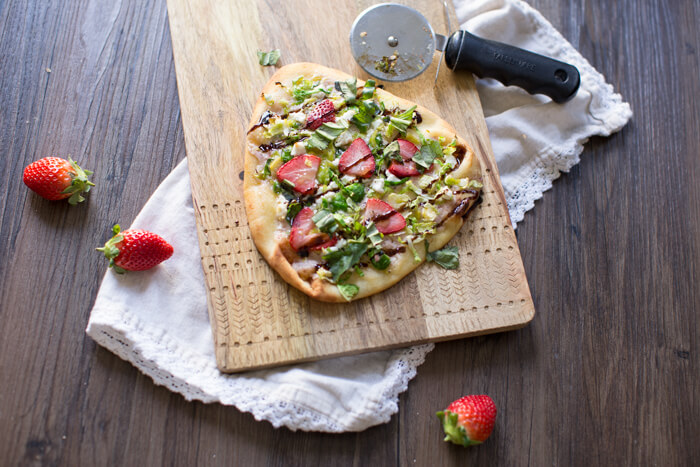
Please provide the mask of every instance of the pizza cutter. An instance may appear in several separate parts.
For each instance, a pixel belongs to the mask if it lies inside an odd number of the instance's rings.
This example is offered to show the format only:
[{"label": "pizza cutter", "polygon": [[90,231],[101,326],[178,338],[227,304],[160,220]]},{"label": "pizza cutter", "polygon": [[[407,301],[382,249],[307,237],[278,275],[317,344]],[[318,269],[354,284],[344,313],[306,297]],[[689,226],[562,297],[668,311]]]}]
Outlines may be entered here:
[{"label": "pizza cutter", "polygon": [[580,83],[580,76],[577,68],[569,64],[509,45],[477,37],[464,30],[459,30],[447,36],[435,33],[426,18],[415,9],[395,3],[381,3],[366,9],[355,19],[350,32],[350,42],[353,55],[360,66],[370,75],[378,79],[393,82],[409,80],[416,77],[426,70],[432,61],[435,49],[443,53],[447,67],[455,71],[463,70],[472,72],[479,77],[494,78],[506,85],[517,85],[532,94],[545,94],[558,103],[566,102],[576,94]]}]

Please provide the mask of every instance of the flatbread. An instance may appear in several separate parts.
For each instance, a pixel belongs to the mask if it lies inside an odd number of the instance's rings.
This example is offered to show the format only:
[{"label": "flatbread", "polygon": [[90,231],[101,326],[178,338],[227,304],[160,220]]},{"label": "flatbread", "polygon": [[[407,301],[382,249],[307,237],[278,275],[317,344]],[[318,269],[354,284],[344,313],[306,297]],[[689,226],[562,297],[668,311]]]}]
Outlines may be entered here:
[{"label": "flatbread", "polygon": [[[297,63],[281,67],[264,87],[253,111],[246,141],[244,191],[246,209],[253,240],[262,255],[286,282],[315,299],[331,302],[354,300],[380,292],[395,284],[426,260],[426,247],[432,252],[443,248],[462,226],[464,218],[480,197],[481,170],[475,153],[448,123],[429,110],[378,88],[369,96],[374,83],[357,80],[343,72],[311,63]],[[296,235],[295,245],[308,239],[317,249],[303,247],[295,249],[290,242],[292,226],[287,220],[291,203],[313,209],[314,213],[332,214],[326,234],[315,228]],[[368,178],[355,177],[339,172],[340,160],[350,145],[360,137],[372,150],[372,157],[377,163]],[[314,188],[303,195],[296,190],[303,184],[285,179],[291,165],[303,168],[299,161],[303,160],[309,168],[317,157],[321,161]],[[373,217],[366,213],[368,199],[379,200],[392,206],[407,223],[399,232],[376,235],[377,226],[395,228],[402,221],[390,211]],[[419,149],[419,164],[404,158],[405,140]],[[322,116],[322,127],[312,130],[321,108],[329,107],[327,100],[333,102],[334,114]],[[402,174],[410,166],[422,171],[416,176],[398,177],[388,170],[393,158],[395,164],[392,171]],[[363,241],[368,250],[343,273],[348,258],[362,250]],[[368,126],[363,120],[373,109],[377,113],[364,133],[357,126]],[[347,210],[337,209],[337,202],[348,204]],[[436,160],[428,167],[421,167],[434,156]],[[372,161],[365,157],[361,164],[369,165]],[[385,148],[394,140],[402,140],[389,148]],[[386,205],[371,200],[371,206]],[[395,154],[397,146],[401,148],[401,155]],[[329,143],[325,150],[319,143]]]}]

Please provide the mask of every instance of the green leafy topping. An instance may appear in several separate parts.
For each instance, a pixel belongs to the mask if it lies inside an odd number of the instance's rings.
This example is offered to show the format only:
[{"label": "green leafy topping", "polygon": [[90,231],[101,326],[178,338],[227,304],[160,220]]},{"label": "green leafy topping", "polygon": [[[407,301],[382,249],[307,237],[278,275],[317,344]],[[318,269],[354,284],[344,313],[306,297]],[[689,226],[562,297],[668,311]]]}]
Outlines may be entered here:
[{"label": "green leafy topping", "polygon": [[384,149],[382,153],[384,159],[393,160],[399,162],[403,162],[402,158],[400,154],[400,147],[398,141],[393,141],[387,145]]},{"label": "green leafy topping", "polygon": [[459,254],[458,247],[454,246],[448,246],[433,252],[428,251],[429,247],[427,239],[425,243],[426,253],[426,260],[429,262],[434,262],[446,269],[454,270],[459,268]]},{"label": "green leafy topping", "polygon": [[337,286],[340,293],[345,300],[349,301],[357,295],[359,291],[359,286],[352,284],[338,284]]},{"label": "green leafy topping", "polygon": [[422,194],[422,190],[418,187],[409,179],[405,184],[405,186],[399,191],[403,194],[415,193],[416,195],[420,195]]},{"label": "green leafy topping", "polygon": [[306,147],[321,150],[325,150],[331,142],[335,140],[340,134],[348,128],[348,123],[344,121],[339,122],[327,122],[317,129],[306,142]]},{"label": "green leafy topping", "polygon": [[318,171],[316,177],[317,181],[322,185],[327,185],[331,178],[332,166],[326,159],[322,160]]},{"label": "green leafy topping", "polygon": [[376,86],[376,82],[374,80],[370,79],[365,82],[362,93],[362,99],[371,99],[373,98]]},{"label": "green leafy topping", "polygon": [[382,241],[383,236],[377,229],[375,224],[372,221],[367,227],[366,236],[370,241],[374,247],[377,247]]},{"label": "green leafy topping", "polygon": [[330,200],[329,206],[333,212],[342,211],[347,211],[348,207],[347,198],[342,192],[337,192]]},{"label": "green leafy topping", "polygon": [[324,210],[319,210],[312,218],[314,223],[320,231],[330,234],[334,233],[338,229],[339,225],[338,220],[334,216],[332,212]]},{"label": "green leafy topping", "polygon": [[364,101],[359,101],[355,107],[357,111],[353,116],[351,120],[358,128],[362,133],[366,133],[375,117],[375,116],[382,112],[380,108],[373,100],[362,100]]},{"label": "green leafy topping", "polygon": [[335,87],[341,94],[343,98],[347,104],[351,104],[356,101],[357,89],[356,82],[357,84],[357,80],[354,76],[353,78],[345,82],[335,81]]},{"label": "green leafy topping", "polygon": [[389,193],[386,198],[386,202],[390,204],[394,209],[398,210],[411,201],[411,199],[408,195],[404,194],[394,193]]},{"label": "green leafy topping", "polygon": [[451,175],[447,175],[449,176],[445,177],[445,184],[448,186],[454,186],[459,184],[460,180],[460,179],[452,177]]},{"label": "green leafy topping", "polygon": [[428,141],[414,154],[413,159],[418,169],[421,173],[429,168],[437,157],[442,156],[442,150],[439,142],[433,140]]},{"label": "green leafy topping", "polygon": [[397,129],[402,134],[406,132],[408,128],[413,122],[412,116],[416,106],[412,106],[411,108],[402,113],[395,116],[390,116],[390,123],[389,127],[393,127]]},{"label": "green leafy topping", "polygon": [[266,161],[266,162],[263,169],[263,175],[265,179],[271,175],[270,166],[273,160],[273,158],[268,158]]},{"label": "green leafy topping", "polygon": [[434,221],[418,221],[412,216],[408,216],[411,218],[406,221],[410,223],[410,231],[420,237],[423,237],[428,234],[433,233],[435,225]]},{"label": "green leafy topping", "polygon": [[301,76],[292,82],[292,94],[296,102],[296,103],[300,103],[309,97],[319,92],[326,94],[330,93],[320,85],[314,86],[314,82],[310,80],[306,79],[302,76]]},{"label": "green leafy topping", "polygon": [[284,163],[285,163],[292,159],[293,157],[291,153],[291,148],[285,148],[282,153],[281,158],[283,162]]},{"label": "green leafy topping", "polygon": [[[294,131],[290,133],[289,133],[285,139],[284,140],[285,144],[290,145],[291,145],[298,141],[304,136],[308,135],[308,131]],[[291,157],[291,150],[290,148],[290,154],[289,154]]]},{"label": "green leafy topping", "polygon": [[385,187],[389,187],[401,185],[407,182],[410,178],[411,177],[405,177],[396,181],[392,180],[386,180],[384,181],[384,185]]},{"label": "green leafy topping", "polygon": [[377,269],[381,270],[385,270],[389,266],[391,261],[389,256],[385,253],[380,250],[370,255],[370,261],[373,266]]},{"label": "green leafy topping", "polygon": [[297,195],[292,191],[290,189],[290,185],[293,190],[293,184],[285,180],[282,184],[279,181],[275,180],[272,184],[273,188],[273,192],[277,194],[281,194],[285,199],[290,200],[294,199]]},{"label": "green leafy topping", "polygon": [[297,214],[303,209],[303,205],[297,200],[290,200],[288,203],[286,219],[291,226]]},{"label": "green leafy topping", "polygon": [[283,120],[276,118],[271,122],[265,127],[265,129],[263,133],[263,137],[267,139],[274,139],[275,137],[284,135],[284,130],[285,128]]},{"label": "green leafy topping", "polygon": [[275,49],[268,52],[257,51],[258,60],[260,65],[265,66],[272,66],[276,65],[280,57],[280,49]]},{"label": "green leafy topping", "polygon": [[333,171],[329,173],[333,181],[335,181],[339,188],[341,193],[347,198],[346,201],[348,205],[353,204],[353,202],[360,202],[365,196],[365,188],[363,184],[357,182],[347,186],[339,179],[337,174]]},{"label": "green leafy topping", "polygon": [[371,137],[369,143],[369,145],[373,152],[378,152],[381,148],[383,144],[383,139],[380,132],[376,131]]},{"label": "green leafy topping", "polygon": [[347,194],[348,194],[349,198],[356,202],[360,202],[365,196],[365,188],[363,184],[359,183],[354,183],[345,187],[344,187]]},{"label": "green leafy topping", "polygon": [[368,245],[363,242],[350,241],[345,245],[338,249],[325,254],[322,258],[328,265],[333,276],[333,280],[337,282],[342,275],[359,263],[361,257],[368,250]]}]

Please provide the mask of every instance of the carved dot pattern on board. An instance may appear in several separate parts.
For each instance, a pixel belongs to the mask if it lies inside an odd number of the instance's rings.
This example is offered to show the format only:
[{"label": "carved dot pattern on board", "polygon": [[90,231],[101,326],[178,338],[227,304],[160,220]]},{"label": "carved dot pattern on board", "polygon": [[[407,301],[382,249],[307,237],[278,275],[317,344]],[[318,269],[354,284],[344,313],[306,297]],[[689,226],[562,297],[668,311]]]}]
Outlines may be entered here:
[{"label": "carved dot pattern on board", "polygon": [[[511,296],[480,306],[454,308],[450,306],[430,308],[418,313],[408,312],[398,316],[381,315],[374,319],[368,319],[366,315],[356,320],[349,320],[343,323],[327,323],[331,328],[314,332],[302,331],[315,322],[302,308],[306,306],[303,302],[291,304],[286,300],[280,312],[280,296],[291,297],[285,284],[278,284],[279,279],[261,280],[255,273],[249,272],[267,265],[252,241],[242,200],[235,199],[228,202],[199,206],[205,227],[201,231],[208,236],[205,245],[212,247],[215,253],[207,258],[231,257],[230,263],[222,263],[218,272],[212,263],[208,264],[210,284],[222,283],[216,277],[225,272],[234,281],[230,285],[236,290],[232,290],[227,286],[220,286],[230,301],[235,296],[234,302],[228,301],[240,313],[234,313],[238,319],[227,323],[229,312],[216,314],[217,322],[227,329],[237,329],[234,334],[246,338],[233,341],[233,346],[264,344],[289,338],[313,338],[313,335],[332,334],[346,330],[371,327],[378,325],[390,325],[395,322],[417,320],[434,320],[466,313],[474,314],[483,311],[514,307],[517,299]],[[420,287],[442,295],[446,294],[445,287],[459,287],[460,297],[472,288],[471,279],[454,271],[443,278],[450,284],[444,287],[427,287],[427,283]],[[477,207],[492,216],[469,217],[466,222],[471,223],[505,217],[505,213],[492,211],[493,205],[488,198],[496,193],[493,189],[482,193],[486,200]],[[479,235],[486,232],[486,227],[475,226],[471,229],[458,232],[458,238],[468,234],[474,238],[489,238],[492,243],[497,237]],[[246,288],[258,289],[253,293],[247,293],[235,279],[242,281],[244,277],[260,281],[249,283]],[[245,302],[257,309],[254,323],[244,314]],[[483,253],[507,254],[495,246],[493,250],[485,249]],[[262,314],[269,318],[270,313],[281,315],[274,319],[268,319],[263,328]],[[217,308],[225,307],[226,299],[222,296]],[[441,284],[440,277],[430,274],[431,278]],[[213,296],[218,293],[215,286],[209,289]],[[527,299],[518,297],[518,304],[525,304]],[[504,231],[510,231],[510,225],[501,224]],[[497,233],[499,227],[491,225],[491,232]],[[467,251],[465,257],[472,257],[472,251]],[[507,249],[512,252],[515,248],[509,244]],[[233,268],[228,268],[227,264],[232,264]],[[301,332],[291,332],[298,328]],[[276,290],[280,287],[285,291]]]},{"label": "carved dot pattern on board", "polygon": [[[490,309],[490,305],[485,305],[481,307],[474,306],[470,308],[448,309],[441,311],[437,311],[430,314],[423,312],[418,316],[400,317],[386,318],[377,322],[374,320],[369,319],[365,325],[360,322],[350,323],[340,327],[339,329],[332,328],[324,331],[320,330],[313,333],[306,331],[301,334],[291,332],[286,337],[279,334],[275,335],[274,339],[267,335],[261,337],[261,340],[251,340],[246,342],[247,346],[266,343],[276,339],[278,341],[287,338],[308,338],[314,336],[320,336],[325,333],[329,334],[333,334],[340,331],[369,327],[381,323],[388,324],[405,320],[428,319],[433,319],[448,315],[470,313],[476,313],[480,311],[486,311]],[[504,305],[500,302],[496,302],[494,307],[501,307]],[[515,304],[512,300],[507,303],[511,307]],[[527,302],[524,298],[520,300],[521,305]],[[234,347],[238,347],[240,343],[234,342]]]}]

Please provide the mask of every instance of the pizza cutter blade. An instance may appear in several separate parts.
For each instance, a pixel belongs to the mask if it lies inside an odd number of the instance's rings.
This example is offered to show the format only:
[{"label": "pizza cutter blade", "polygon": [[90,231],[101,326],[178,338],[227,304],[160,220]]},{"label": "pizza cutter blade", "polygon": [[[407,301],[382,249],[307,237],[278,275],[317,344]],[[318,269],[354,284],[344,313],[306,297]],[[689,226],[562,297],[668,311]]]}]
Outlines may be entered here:
[{"label": "pizza cutter blade", "polygon": [[505,44],[477,37],[464,30],[458,30],[448,37],[435,33],[427,19],[415,9],[395,3],[381,3],[366,9],[355,19],[350,32],[350,45],[355,60],[368,74],[378,79],[392,82],[405,81],[416,77],[428,68],[436,50],[443,51],[446,66],[454,71],[470,71],[480,78],[487,77],[496,79],[506,85],[517,85],[532,94],[545,94],[560,104],[569,100],[576,94],[580,84],[580,74],[575,66]]}]

